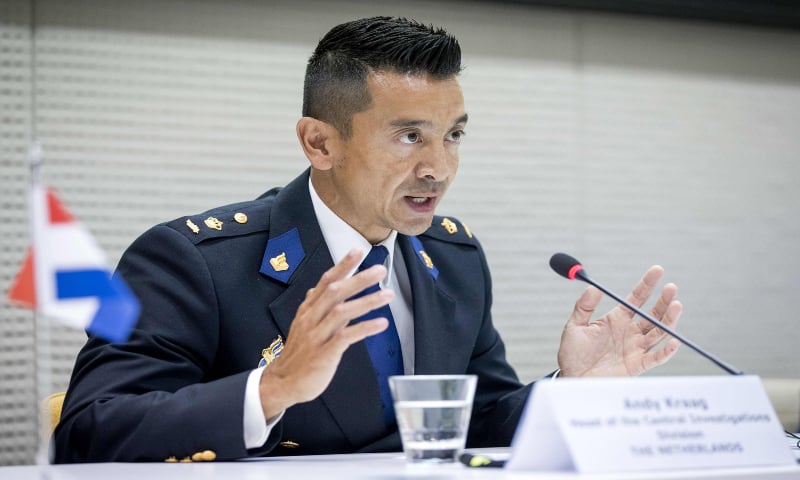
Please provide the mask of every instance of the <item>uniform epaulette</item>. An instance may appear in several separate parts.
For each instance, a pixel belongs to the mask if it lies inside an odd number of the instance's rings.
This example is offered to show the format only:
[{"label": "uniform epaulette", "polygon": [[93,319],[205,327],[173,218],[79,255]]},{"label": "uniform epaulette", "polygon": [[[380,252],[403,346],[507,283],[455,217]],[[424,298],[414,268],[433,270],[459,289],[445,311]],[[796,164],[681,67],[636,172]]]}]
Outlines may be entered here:
[{"label": "uniform epaulette", "polygon": [[445,241],[464,244],[475,245],[477,242],[467,225],[453,217],[434,216],[431,227],[421,235]]},{"label": "uniform epaulette", "polygon": [[267,230],[269,225],[269,204],[272,199],[258,199],[219,207],[202,213],[178,218],[165,224],[184,234],[195,244],[208,239],[229,237],[249,234],[254,232]]}]

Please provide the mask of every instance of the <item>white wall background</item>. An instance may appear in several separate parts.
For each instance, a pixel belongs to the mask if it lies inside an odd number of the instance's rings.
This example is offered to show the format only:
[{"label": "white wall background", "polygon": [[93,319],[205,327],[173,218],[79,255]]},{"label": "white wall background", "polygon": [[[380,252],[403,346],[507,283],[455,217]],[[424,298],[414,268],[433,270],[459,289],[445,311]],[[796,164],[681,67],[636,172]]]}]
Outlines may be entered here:
[{"label": "white wall background", "polygon": [[[305,63],[317,40],[335,23],[373,14],[402,15],[445,26],[463,42],[465,70],[462,79],[470,120],[459,176],[440,212],[460,217],[484,243],[495,278],[495,320],[522,379],[529,381],[553,369],[561,327],[583,287],[560,279],[546,266],[552,252],[566,251],[582,259],[593,276],[624,295],[651,263],[664,264],[668,280],[678,283],[686,307],[680,330],[741,369],[767,377],[800,377],[797,358],[796,297],[800,287],[800,216],[796,186],[800,167],[800,32],[587,13],[480,2],[408,1],[401,4],[370,1],[141,0],[3,0],[0,9],[0,289],[7,290],[27,247],[26,148],[37,137],[45,148],[45,179],[57,189],[74,214],[87,224],[114,262],[137,235],[152,224],[226,203],[251,198],[294,177],[307,165],[294,137]],[[35,363],[33,315],[4,303],[0,309],[0,464],[29,463],[35,451]],[[54,326],[51,390],[63,390],[84,334]],[[657,374],[717,374],[717,370],[687,348]]]}]

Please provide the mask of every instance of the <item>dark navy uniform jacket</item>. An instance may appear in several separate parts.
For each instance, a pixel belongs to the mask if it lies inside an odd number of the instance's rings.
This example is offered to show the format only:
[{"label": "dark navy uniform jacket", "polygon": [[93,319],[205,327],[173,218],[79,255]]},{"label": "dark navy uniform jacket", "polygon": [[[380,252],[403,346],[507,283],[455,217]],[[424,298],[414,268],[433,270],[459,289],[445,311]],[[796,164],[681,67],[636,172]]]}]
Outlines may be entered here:
[{"label": "dark navy uniform jacket", "polygon": [[[247,451],[243,437],[244,388],[250,371],[258,366],[262,351],[280,336],[286,340],[296,309],[333,261],[316,220],[308,190],[308,170],[284,188],[271,190],[256,200],[227,206],[153,227],[134,242],[124,254],[117,269],[141,301],[142,311],[137,327],[126,344],[112,345],[91,337],[77,357],[60,422],[54,436],[56,462],[107,461],[160,461],[173,456],[179,459],[210,449],[219,461],[253,455],[277,455],[401,451],[401,442],[395,427],[386,431],[374,371],[363,341],[351,346],[345,353],[330,385],[317,399],[288,408],[262,448]],[[417,237],[397,235],[412,287],[416,374],[475,374],[479,377],[467,446],[505,446],[510,442],[530,387],[521,385],[505,357],[504,344],[491,322],[491,278],[482,247],[465,226],[451,218],[457,232],[442,226],[443,217],[435,217],[431,229]],[[283,252],[289,268],[278,272],[268,261]]]}]

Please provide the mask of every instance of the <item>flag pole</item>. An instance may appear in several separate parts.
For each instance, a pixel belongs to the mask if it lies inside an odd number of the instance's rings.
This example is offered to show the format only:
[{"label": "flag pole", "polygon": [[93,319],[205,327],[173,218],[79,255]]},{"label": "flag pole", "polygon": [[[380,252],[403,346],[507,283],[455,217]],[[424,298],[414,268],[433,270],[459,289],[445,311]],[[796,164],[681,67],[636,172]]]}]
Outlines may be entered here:
[{"label": "flag pole", "polygon": [[[30,91],[31,111],[31,141],[28,152],[28,157],[30,172],[29,203],[29,232],[34,264],[34,279],[44,274],[41,263],[37,258],[36,247],[47,210],[44,203],[42,178],[43,150],[38,138],[37,127],[37,89],[37,46],[38,29],[37,18],[37,0],[32,0],[30,22],[31,36],[30,67],[31,87]],[[52,387],[51,334],[49,321],[38,309],[34,307],[34,345],[35,407],[37,448],[34,461],[38,465],[49,465],[51,457],[50,443],[51,439],[49,408],[45,409],[43,404],[44,398],[50,395]],[[35,280],[33,290],[38,290]],[[41,291],[36,295],[41,299]]]},{"label": "flag pole", "polygon": [[[50,465],[50,442],[51,436],[49,411],[43,403],[44,399],[52,393],[52,368],[51,333],[49,320],[35,308],[34,313],[34,364],[36,384],[35,389],[36,408],[37,444],[36,465]],[[40,251],[38,237],[41,230],[41,223],[45,221],[46,210],[43,203],[45,202],[41,170],[43,163],[42,148],[38,141],[34,140],[30,145],[28,155],[30,174],[29,211],[30,239],[34,254],[34,262],[35,278],[39,278],[46,273],[42,272],[41,263],[35,258],[45,253]]]}]

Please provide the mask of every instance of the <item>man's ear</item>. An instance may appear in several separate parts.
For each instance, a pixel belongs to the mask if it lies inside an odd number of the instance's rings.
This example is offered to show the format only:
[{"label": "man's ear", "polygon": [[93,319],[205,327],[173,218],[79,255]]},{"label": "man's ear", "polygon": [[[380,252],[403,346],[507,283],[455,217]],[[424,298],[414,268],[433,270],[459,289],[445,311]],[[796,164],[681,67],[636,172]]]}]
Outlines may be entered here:
[{"label": "man's ear", "polygon": [[334,165],[334,161],[339,152],[341,142],[339,133],[332,125],[317,119],[310,117],[302,117],[298,122],[296,128],[296,132],[302,148],[306,156],[313,167],[319,170],[328,170]]}]

